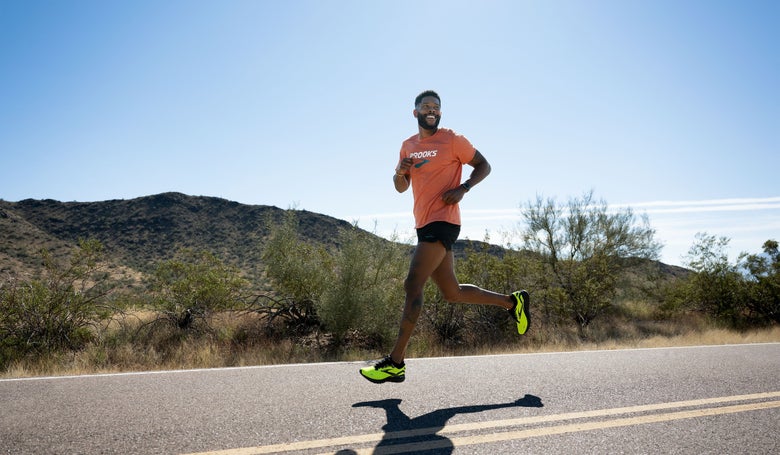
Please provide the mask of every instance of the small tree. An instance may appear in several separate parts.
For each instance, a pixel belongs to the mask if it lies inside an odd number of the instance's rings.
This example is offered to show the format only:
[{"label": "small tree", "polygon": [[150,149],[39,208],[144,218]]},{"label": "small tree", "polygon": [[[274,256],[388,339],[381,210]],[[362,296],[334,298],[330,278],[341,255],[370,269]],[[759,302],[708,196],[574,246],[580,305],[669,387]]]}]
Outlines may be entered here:
[{"label": "small tree", "polygon": [[780,324],[780,253],[777,240],[767,240],[763,245],[763,255],[741,255],[741,268],[746,272],[749,279],[746,303],[748,309],[766,319]]},{"label": "small tree", "polygon": [[332,255],[323,247],[311,244],[302,240],[298,232],[298,219],[293,211],[288,211],[282,223],[274,226],[263,250],[262,258],[266,268],[266,274],[272,283],[274,290],[271,294],[261,296],[254,307],[256,311],[269,316],[269,322],[279,317],[287,321],[288,325],[295,330],[306,330],[321,325],[315,308],[329,284],[334,278]]},{"label": "small tree", "polygon": [[29,281],[13,279],[0,283],[0,366],[9,360],[29,354],[36,355],[64,350],[80,349],[99,332],[99,324],[114,314],[107,301],[107,296],[114,290],[114,285],[105,269],[102,244],[96,240],[80,240],[68,263],[59,263],[46,251],[41,252],[43,259],[43,272],[40,277]]},{"label": "small tree", "polygon": [[372,336],[380,343],[388,339],[389,331],[395,328],[395,324],[388,324],[388,320],[395,322],[403,302],[403,280],[406,264],[404,257],[405,248],[379,237],[360,230],[354,227],[342,230],[339,237],[340,249],[334,256],[334,278],[324,293],[318,307],[318,313],[325,328],[334,335],[337,342],[341,342],[350,331],[358,329],[365,334]]},{"label": "small tree", "polygon": [[657,259],[661,246],[654,238],[655,231],[650,227],[648,218],[644,215],[638,220],[630,208],[619,210],[610,210],[604,200],[595,201],[591,191],[580,198],[571,198],[565,206],[558,205],[555,199],[544,199],[540,197],[525,206],[524,215],[527,225],[523,233],[524,247],[538,254],[554,278],[553,286],[561,290],[566,299],[550,300],[550,304],[558,306],[552,311],[567,315],[584,328],[611,306],[616,292],[618,276],[624,266],[622,259],[634,257],[638,258]]},{"label": "small tree", "polygon": [[737,267],[729,261],[727,250],[730,239],[726,237],[718,237],[704,233],[696,233],[695,241],[689,250],[684,262],[694,273],[682,284],[684,291],[681,296],[687,300],[688,306],[711,315],[716,319],[737,326],[744,309],[744,280]]},{"label": "small tree", "polygon": [[297,314],[300,318],[289,320],[293,327],[322,327],[333,335],[337,345],[352,331],[357,329],[381,343],[387,338],[388,318],[396,319],[403,301],[404,247],[353,227],[341,231],[338,238],[339,250],[332,252],[302,241],[298,233],[298,223],[294,212],[289,212],[283,223],[274,229],[266,245],[263,256],[267,274],[274,288],[274,298],[264,298],[265,306],[258,306],[257,310],[273,317]]},{"label": "small tree", "polygon": [[225,264],[210,252],[196,252],[184,249],[180,253],[180,258],[166,261],[158,265],[151,282],[156,308],[161,314],[161,320],[166,321],[182,330],[189,330],[197,319],[204,320],[215,312],[239,308],[246,298],[247,282],[241,278],[238,270]]}]

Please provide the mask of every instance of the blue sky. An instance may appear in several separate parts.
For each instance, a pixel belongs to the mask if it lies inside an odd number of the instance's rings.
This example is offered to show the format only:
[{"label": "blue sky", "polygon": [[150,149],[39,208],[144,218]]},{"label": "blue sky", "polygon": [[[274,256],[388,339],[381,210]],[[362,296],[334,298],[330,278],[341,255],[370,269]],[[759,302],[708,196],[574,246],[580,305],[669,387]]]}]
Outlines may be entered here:
[{"label": "blue sky", "polygon": [[663,261],[679,265],[698,231],[730,238],[733,259],[739,251],[759,252],[765,239],[780,239],[780,44],[780,2],[748,0],[436,1],[87,1],[0,0],[0,198],[10,201],[48,198],[65,201],[128,199],[169,191],[220,197],[244,203],[300,208],[352,221],[381,234],[411,238],[411,192],[398,195],[390,182],[402,140],[416,132],[412,98],[423,89],[435,89],[442,95],[442,125],[466,135],[491,163],[494,172],[463,201],[463,236],[481,240],[487,232],[496,244],[510,238],[521,221],[520,207],[540,195],[565,201],[591,190],[610,205],[647,213],[661,243]]}]

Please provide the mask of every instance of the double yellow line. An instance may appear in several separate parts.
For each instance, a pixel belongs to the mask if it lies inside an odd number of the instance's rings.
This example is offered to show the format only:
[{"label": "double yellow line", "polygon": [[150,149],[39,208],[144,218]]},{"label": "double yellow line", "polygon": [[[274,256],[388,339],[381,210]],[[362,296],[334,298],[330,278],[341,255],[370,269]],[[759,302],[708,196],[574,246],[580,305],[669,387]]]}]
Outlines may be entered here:
[{"label": "double yellow line", "polygon": [[[381,454],[404,453],[440,448],[473,445],[603,429],[735,413],[780,407],[780,400],[772,400],[780,397],[780,391],[664,403],[531,417],[450,425],[444,427],[426,428],[393,432],[368,434],[316,440],[205,452],[189,455],[254,455],[375,444],[383,440],[471,432],[482,430],[507,428],[582,419],[599,419],[629,414],[652,413],[641,415],[604,420],[598,420],[510,431],[493,432],[474,435],[378,447],[354,449],[357,454]],[[721,405],[736,402],[751,402],[723,406]],[[682,408],[693,408],[697,409],[670,411]]]}]

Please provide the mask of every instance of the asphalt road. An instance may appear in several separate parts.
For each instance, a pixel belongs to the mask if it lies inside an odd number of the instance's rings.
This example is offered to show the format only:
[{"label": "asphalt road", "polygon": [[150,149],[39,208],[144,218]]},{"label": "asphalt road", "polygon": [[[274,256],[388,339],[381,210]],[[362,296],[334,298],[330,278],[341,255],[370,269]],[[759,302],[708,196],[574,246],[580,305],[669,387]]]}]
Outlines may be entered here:
[{"label": "asphalt road", "polygon": [[71,377],[0,380],[0,454],[188,454],[205,452],[229,455],[264,453],[393,453],[674,454],[780,454],[780,343],[769,344],[555,353],[408,360],[406,383],[374,385],[357,375],[362,363],[339,363]]}]

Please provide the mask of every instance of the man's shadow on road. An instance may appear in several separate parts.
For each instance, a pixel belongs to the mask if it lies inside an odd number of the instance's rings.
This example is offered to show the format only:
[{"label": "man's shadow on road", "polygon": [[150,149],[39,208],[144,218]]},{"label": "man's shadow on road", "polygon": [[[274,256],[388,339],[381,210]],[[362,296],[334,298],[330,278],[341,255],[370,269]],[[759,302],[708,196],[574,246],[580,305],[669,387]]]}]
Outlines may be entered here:
[{"label": "man's shadow on road", "polygon": [[[390,399],[356,403],[351,407],[371,407],[384,409],[387,417],[387,423],[382,428],[385,432],[383,437],[376,447],[374,454],[408,452],[432,454],[452,454],[454,447],[452,441],[446,437],[438,434],[445,426],[448,420],[456,415],[482,412],[496,409],[516,407],[544,407],[541,399],[536,396],[527,394],[522,398],[512,402],[495,404],[463,406],[436,410],[414,418],[410,418],[400,410],[401,399]],[[356,452],[344,450],[337,453],[344,455]]]}]

